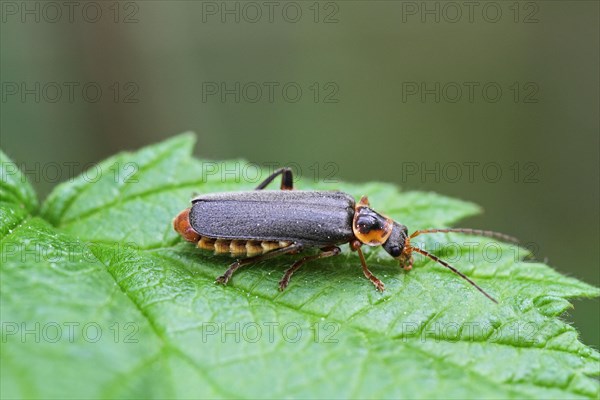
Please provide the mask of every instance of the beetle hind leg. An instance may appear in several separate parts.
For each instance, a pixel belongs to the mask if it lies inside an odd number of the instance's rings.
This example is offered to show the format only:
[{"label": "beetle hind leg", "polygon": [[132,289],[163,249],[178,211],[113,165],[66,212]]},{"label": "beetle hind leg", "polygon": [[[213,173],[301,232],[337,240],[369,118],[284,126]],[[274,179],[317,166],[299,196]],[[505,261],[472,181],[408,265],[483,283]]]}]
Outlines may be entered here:
[{"label": "beetle hind leg", "polygon": [[276,170],[270,175],[260,184],[254,190],[261,190],[265,188],[269,184],[278,176],[281,175],[282,177],[280,187],[281,190],[293,190],[293,176],[291,168],[284,167]]},{"label": "beetle hind leg", "polygon": [[340,254],[341,251],[339,247],[328,247],[323,249],[319,254],[304,257],[296,261],[291,267],[286,270],[284,275],[279,283],[279,290],[283,292],[288,285],[292,275],[303,265],[307,262],[318,259],[323,258],[334,256]]},{"label": "beetle hind leg", "polygon": [[276,249],[267,253],[247,258],[240,260],[238,260],[231,264],[224,274],[220,276],[216,279],[215,283],[219,283],[225,285],[228,283],[234,273],[241,267],[254,263],[276,257],[284,254],[297,252],[302,249],[302,245],[298,243],[293,243],[286,247]]}]

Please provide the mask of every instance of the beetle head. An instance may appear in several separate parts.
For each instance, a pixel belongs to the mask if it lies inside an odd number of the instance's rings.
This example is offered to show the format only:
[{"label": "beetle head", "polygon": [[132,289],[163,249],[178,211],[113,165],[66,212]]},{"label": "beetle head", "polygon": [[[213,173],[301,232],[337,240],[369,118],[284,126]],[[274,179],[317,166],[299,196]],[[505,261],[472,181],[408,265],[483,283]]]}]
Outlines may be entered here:
[{"label": "beetle head", "polygon": [[[509,236],[495,232],[461,228],[439,228],[414,231],[409,237],[407,227],[392,220],[378,213],[370,208],[367,197],[363,196],[360,201],[355,207],[354,217],[352,226],[354,235],[359,242],[371,246],[382,246],[386,252],[399,261],[406,270],[410,270],[412,266],[412,253],[416,252],[442,265],[458,275],[495,303],[499,302],[480,287],[468,277],[448,263],[435,255],[410,244],[411,239],[422,234],[442,232],[452,232],[481,235],[516,242],[517,240]],[[363,264],[363,268],[366,268],[359,244],[355,241],[350,243],[353,250],[358,250]]]},{"label": "beetle head", "polygon": [[391,233],[388,238],[386,242],[382,244],[382,246],[386,252],[396,259],[400,259],[407,241],[408,234],[407,227],[394,221]]},{"label": "beetle head", "polygon": [[367,197],[363,196],[358,204],[356,205],[353,223],[353,231],[355,236],[361,243],[371,246],[382,246],[393,258],[399,258],[404,248],[407,237],[407,229],[406,227],[379,213],[370,208]]}]

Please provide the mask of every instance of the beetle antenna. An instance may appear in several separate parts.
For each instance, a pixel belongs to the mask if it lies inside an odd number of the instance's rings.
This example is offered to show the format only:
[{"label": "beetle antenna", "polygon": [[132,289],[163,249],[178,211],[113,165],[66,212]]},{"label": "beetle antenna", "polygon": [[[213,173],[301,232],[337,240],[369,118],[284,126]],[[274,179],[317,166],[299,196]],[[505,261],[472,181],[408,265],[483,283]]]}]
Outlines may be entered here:
[{"label": "beetle antenna", "polygon": [[495,303],[498,304],[498,301],[490,295],[468,277],[455,268],[445,261],[434,255],[428,252],[417,247],[410,246],[409,251],[414,251],[419,253],[435,261],[444,266],[467,281],[479,291],[488,298]]},{"label": "beetle antenna", "polygon": [[435,233],[448,233],[452,232],[457,233],[463,233],[472,235],[476,235],[494,238],[503,240],[508,242],[517,243],[519,242],[519,240],[511,236],[502,233],[491,231],[475,229],[465,228],[441,228],[439,229],[430,229],[418,230],[411,234],[409,238],[413,238],[422,234]]}]

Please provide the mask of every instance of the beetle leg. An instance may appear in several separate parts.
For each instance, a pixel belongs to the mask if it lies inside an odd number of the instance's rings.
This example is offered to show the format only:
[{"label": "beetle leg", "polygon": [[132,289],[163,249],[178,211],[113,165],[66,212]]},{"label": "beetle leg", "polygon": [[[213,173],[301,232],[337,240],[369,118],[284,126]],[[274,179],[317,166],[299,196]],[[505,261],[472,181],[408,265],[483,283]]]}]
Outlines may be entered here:
[{"label": "beetle leg", "polygon": [[254,190],[261,190],[263,189],[274,180],[277,176],[282,175],[282,178],[280,188],[282,190],[293,190],[293,177],[291,168],[284,167],[276,170],[269,176],[260,184]]},{"label": "beetle leg", "polygon": [[412,270],[413,266],[413,262],[412,251],[406,251],[406,246],[405,248],[399,259],[400,261],[400,265],[405,271],[409,271]]},{"label": "beetle leg", "polygon": [[368,268],[367,264],[362,251],[360,247],[357,248],[357,249],[361,263],[364,275],[368,279],[373,283],[378,291],[382,292],[385,290],[385,286],[381,280],[374,276]]},{"label": "beetle leg", "polygon": [[334,256],[340,254],[341,251],[339,247],[333,247],[323,248],[322,251],[318,254],[304,257],[296,261],[291,267],[286,270],[284,275],[279,284],[279,290],[283,291],[288,285],[292,275],[305,263],[314,260]]},{"label": "beetle leg", "polygon": [[282,248],[280,248],[264,254],[240,260],[238,260],[231,264],[224,274],[218,277],[215,282],[221,284],[226,285],[235,271],[241,267],[257,262],[276,257],[284,254],[296,252],[300,251],[302,249],[302,245],[298,243],[294,243],[289,246]]}]

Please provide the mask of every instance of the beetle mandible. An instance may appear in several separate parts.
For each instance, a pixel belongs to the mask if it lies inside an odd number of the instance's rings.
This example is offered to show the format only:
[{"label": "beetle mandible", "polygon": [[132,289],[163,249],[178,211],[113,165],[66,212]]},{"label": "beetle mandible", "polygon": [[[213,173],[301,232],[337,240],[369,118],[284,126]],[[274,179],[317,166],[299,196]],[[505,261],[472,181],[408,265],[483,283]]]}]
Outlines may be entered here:
[{"label": "beetle mandible", "polygon": [[[408,272],[413,267],[413,252],[423,255],[446,267],[464,279],[492,301],[498,303],[495,299],[464,274],[439,257],[411,244],[411,239],[423,234],[442,232],[455,232],[485,236],[516,242],[514,238],[497,232],[460,228],[418,230],[408,236],[407,227],[373,210],[364,195],[358,203],[350,195],[337,191],[305,191],[293,190],[293,178],[291,168],[282,168],[275,171],[253,191],[204,194],[193,199],[191,207],[178,214],[173,221],[174,229],[186,240],[197,244],[197,248],[213,251],[217,254],[227,254],[239,258],[229,266],[225,273],[216,279],[216,283],[227,284],[234,272],[243,266],[286,254],[296,254],[308,248],[320,248],[320,253],[300,258],[287,269],[279,283],[279,290],[285,290],[294,272],[307,262],[340,254],[339,245],[348,243],[351,250],[358,253],[364,275],[382,292],[386,286],[368,268],[361,246],[382,246],[385,251],[400,262],[401,266]],[[280,190],[262,190],[280,175],[282,176]]]}]

